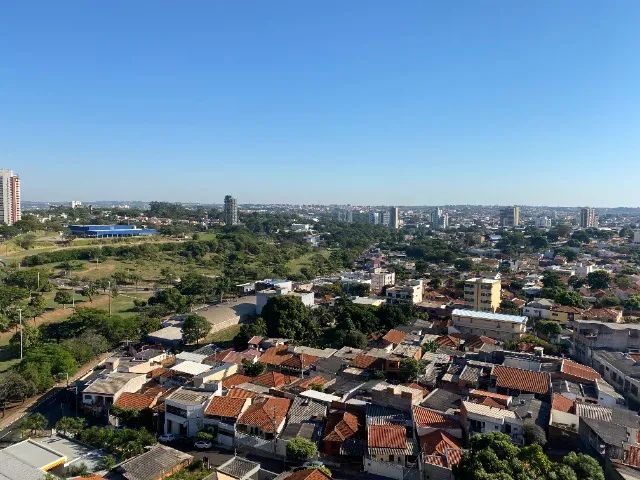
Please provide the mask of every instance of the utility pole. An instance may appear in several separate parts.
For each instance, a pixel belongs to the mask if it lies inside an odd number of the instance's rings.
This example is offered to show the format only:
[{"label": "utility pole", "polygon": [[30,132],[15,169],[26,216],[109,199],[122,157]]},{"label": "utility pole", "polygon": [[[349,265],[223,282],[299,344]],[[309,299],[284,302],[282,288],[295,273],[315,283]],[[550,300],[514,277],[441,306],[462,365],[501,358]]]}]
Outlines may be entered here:
[{"label": "utility pole", "polygon": [[37,271],[37,289],[40,290],[40,273],[41,272]]},{"label": "utility pole", "polygon": [[22,310],[20,307],[18,310],[19,315],[19,319],[20,339],[20,358],[22,361],[23,357],[23,339],[22,320]]},{"label": "utility pole", "polygon": [[109,317],[111,317],[112,311],[111,299],[112,295],[111,288],[111,281],[108,281],[109,299]]}]

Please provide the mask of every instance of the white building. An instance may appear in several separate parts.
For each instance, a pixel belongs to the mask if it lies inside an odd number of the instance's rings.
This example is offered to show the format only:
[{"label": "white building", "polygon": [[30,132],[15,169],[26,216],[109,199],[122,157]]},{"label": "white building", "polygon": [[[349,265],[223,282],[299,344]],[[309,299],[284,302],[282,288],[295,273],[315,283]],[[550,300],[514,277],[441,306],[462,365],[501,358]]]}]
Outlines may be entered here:
[{"label": "white building", "polygon": [[423,298],[423,293],[424,289],[423,284],[423,280],[412,280],[401,286],[395,286],[387,289],[386,292],[387,303],[394,304],[405,302],[409,302],[413,304],[416,304],[421,302]]},{"label": "white building", "polygon": [[463,401],[461,411],[462,416],[466,421],[470,434],[479,433],[501,432],[509,435],[514,443],[521,445],[524,443],[523,435],[523,422],[516,413],[510,410],[499,408],[477,403]]},{"label": "white building", "polygon": [[0,222],[10,226],[21,219],[21,190],[19,177],[11,170],[0,170]]},{"label": "white building", "polygon": [[82,393],[82,402],[85,409],[97,413],[109,410],[122,393],[128,392],[131,393],[138,392],[147,381],[146,374],[111,372],[106,375],[102,375],[93,380],[85,389]]},{"label": "white building", "polygon": [[395,272],[390,272],[380,269],[375,269],[374,273],[371,274],[371,293],[377,294],[381,293],[384,287],[391,286],[395,285]]},{"label": "white building", "polygon": [[550,228],[552,224],[552,223],[551,219],[545,216],[541,216],[543,217],[538,217],[536,220],[536,227],[543,228]]},{"label": "white building", "polygon": [[455,309],[452,313],[452,317],[453,327],[462,333],[480,336],[487,336],[502,341],[506,341],[523,336],[526,332],[527,316],[508,315],[489,312],[469,310]]},{"label": "white building", "polygon": [[635,230],[634,232],[633,239],[633,243],[640,243],[640,230]]},{"label": "white building", "polygon": [[73,209],[75,209],[83,205],[81,201],[73,200],[70,203],[70,207]]},{"label": "white building", "polygon": [[277,289],[269,289],[256,292],[256,314],[260,315],[263,309],[266,305],[269,299],[279,296],[285,295],[298,297],[306,307],[312,307],[314,304],[314,292],[296,292]]},{"label": "white building", "polygon": [[212,396],[212,393],[208,392],[188,390],[180,388],[165,399],[165,417],[164,432],[176,435],[191,437],[204,428],[204,411]]},{"label": "white building", "polygon": [[551,318],[551,310],[555,304],[552,300],[544,299],[538,299],[530,302],[523,307],[523,315],[533,319],[547,319]]}]

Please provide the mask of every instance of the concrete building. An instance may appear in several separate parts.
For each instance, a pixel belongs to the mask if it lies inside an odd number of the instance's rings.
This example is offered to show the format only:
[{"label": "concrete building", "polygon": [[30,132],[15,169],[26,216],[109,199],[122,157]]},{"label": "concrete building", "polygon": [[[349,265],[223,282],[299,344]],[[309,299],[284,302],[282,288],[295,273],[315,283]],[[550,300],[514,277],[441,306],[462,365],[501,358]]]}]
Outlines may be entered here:
[{"label": "concrete building", "polygon": [[305,306],[310,307],[314,305],[314,292],[299,292],[289,291],[285,289],[269,289],[256,292],[256,314],[260,315],[267,302],[271,298],[283,295],[295,296],[299,298]]},{"label": "concrete building", "polygon": [[385,287],[395,285],[395,272],[390,272],[385,270],[379,269],[375,269],[371,276],[371,293],[376,294],[376,295],[381,293]]},{"label": "concrete building", "polygon": [[171,433],[175,435],[192,437],[199,431],[203,429],[205,408],[213,395],[209,392],[190,390],[180,388],[165,399],[165,416],[164,433]]},{"label": "concrete building", "polygon": [[226,195],[224,199],[224,219],[225,225],[229,226],[238,224],[238,213],[237,200],[230,195]]},{"label": "concrete building", "polygon": [[581,228],[589,228],[597,226],[597,221],[596,216],[595,209],[590,207],[584,207],[580,209],[579,219],[579,223]]},{"label": "concrete building", "polygon": [[502,341],[506,341],[523,336],[526,332],[527,317],[523,316],[508,315],[489,312],[455,309],[452,313],[452,318],[453,326],[458,330],[463,333],[481,336],[487,336]]},{"label": "concrete building", "polygon": [[541,319],[547,320],[551,318],[551,310],[555,304],[552,300],[544,299],[538,299],[540,300],[535,300],[528,303],[524,306],[522,311],[523,315],[536,320]]},{"label": "concrete building", "polygon": [[381,224],[381,217],[379,212],[375,211],[370,211],[369,214],[369,223],[373,225],[377,225]]},{"label": "concrete building", "polygon": [[19,177],[11,170],[0,170],[0,222],[10,226],[21,219],[21,190]]},{"label": "concrete building", "polygon": [[631,324],[609,323],[593,320],[581,320],[577,319],[572,322],[573,334],[574,353],[580,363],[591,364],[592,354],[598,350],[607,350],[621,352],[636,351],[640,350],[640,324]]},{"label": "concrete building", "polygon": [[395,229],[399,229],[400,227],[400,211],[398,207],[391,207],[390,212],[391,219],[390,220],[390,226]]},{"label": "concrete building", "polygon": [[501,299],[501,283],[500,278],[483,278],[479,277],[469,279],[465,281],[464,290],[464,299],[468,306],[474,310],[481,311],[489,311],[494,312],[499,308]]},{"label": "concrete building", "polygon": [[541,216],[543,217],[538,217],[536,220],[536,227],[543,228],[550,228],[552,224],[552,220],[545,216]]},{"label": "concrete building", "polygon": [[391,222],[391,215],[389,210],[382,210],[384,211],[380,212],[381,224],[384,226],[389,227]]},{"label": "concrete building", "polygon": [[520,207],[514,206],[500,209],[500,226],[507,227],[516,227],[520,225]]},{"label": "concrete building", "polygon": [[442,211],[441,207],[435,207],[431,215],[432,228],[437,229],[447,229],[449,225],[449,221],[448,214]]},{"label": "concrete building", "polygon": [[352,223],[353,221],[353,211],[349,209],[338,209],[336,212],[336,219],[339,221],[347,222],[348,223]]},{"label": "concrete building", "polygon": [[415,305],[416,304],[422,302],[424,289],[422,280],[413,280],[404,285],[388,288],[386,292],[387,303],[394,304],[405,302],[409,302]]},{"label": "concrete building", "polygon": [[633,236],[633,243],[637,243],[636,244],[640,243],[640,230],[635,230]]},{"label": "concrete building", "polygon": [[82,206],[82,202],[81,201],[73,200],[70,202],[70,206],[73,210],[74,209],[78,208]]}]

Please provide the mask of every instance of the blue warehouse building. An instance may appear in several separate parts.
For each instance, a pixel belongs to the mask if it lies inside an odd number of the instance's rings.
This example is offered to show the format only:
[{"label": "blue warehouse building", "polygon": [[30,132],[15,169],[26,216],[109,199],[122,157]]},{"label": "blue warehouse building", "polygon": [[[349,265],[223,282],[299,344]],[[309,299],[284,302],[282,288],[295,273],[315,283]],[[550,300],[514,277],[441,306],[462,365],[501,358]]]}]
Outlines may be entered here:
[{"label": "blue warehouse building", "polygon": [[157,234],[157,230],[146,228],[139,228],[135,225],[69,225],[69,228],[72,235],[95,238],[114,237],[148,236]]}]

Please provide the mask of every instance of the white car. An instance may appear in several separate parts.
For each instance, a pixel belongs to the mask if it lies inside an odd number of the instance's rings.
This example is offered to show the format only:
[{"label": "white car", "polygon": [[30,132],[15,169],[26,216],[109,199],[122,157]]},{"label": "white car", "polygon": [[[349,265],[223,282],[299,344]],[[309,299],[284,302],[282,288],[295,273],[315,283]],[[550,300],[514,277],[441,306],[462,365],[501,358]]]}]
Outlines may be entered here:
[{"label": "white car", "polygon": [[212,447],[212,443],[208,441],[201,440],[194,443],[195,448],[202,450],[206,450],[211,448]]},{"label": "white car", "polygon": [[170,433],[166,433],[159,436],[158,435],[158,440],[161,442],[171,442],[175,441],[175,437],[174,435]]}]

